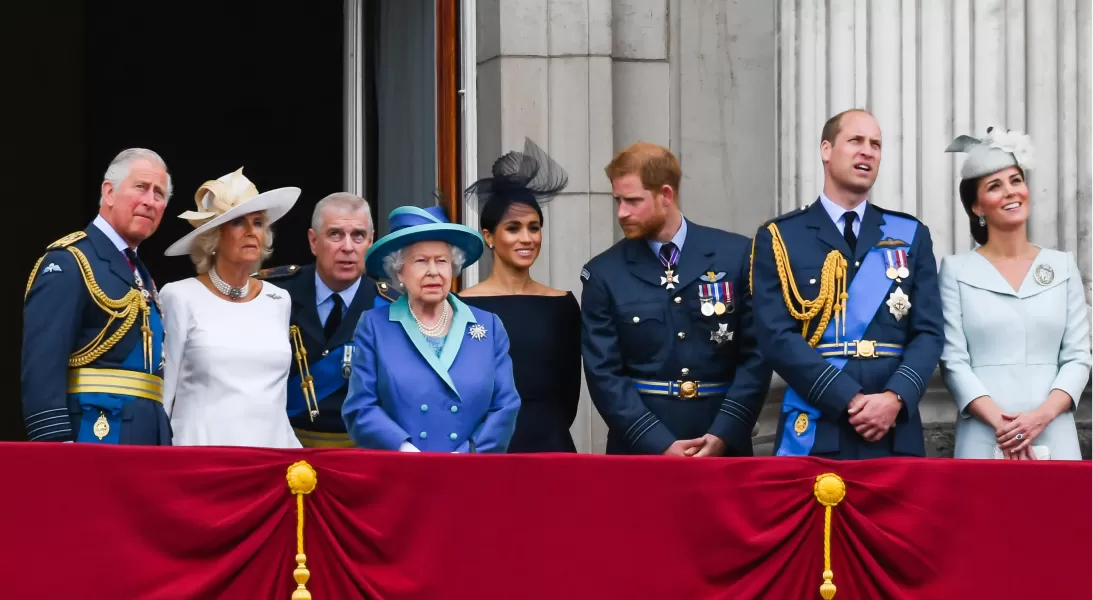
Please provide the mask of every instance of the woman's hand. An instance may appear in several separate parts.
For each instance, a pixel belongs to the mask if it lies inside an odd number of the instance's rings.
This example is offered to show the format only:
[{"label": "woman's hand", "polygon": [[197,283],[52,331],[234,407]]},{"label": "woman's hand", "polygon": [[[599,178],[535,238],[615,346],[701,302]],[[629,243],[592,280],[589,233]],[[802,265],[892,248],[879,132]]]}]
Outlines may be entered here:
[{"label": "woman's hand", "polygon": [[1013,414],[1003,412],[1002,417],[1006,422],[996,437],[999,447],[1008,454],[1031,454],[1031,444],[1043,431],[1046,426],[1053,419],[1039,409],[1031,411]]}]

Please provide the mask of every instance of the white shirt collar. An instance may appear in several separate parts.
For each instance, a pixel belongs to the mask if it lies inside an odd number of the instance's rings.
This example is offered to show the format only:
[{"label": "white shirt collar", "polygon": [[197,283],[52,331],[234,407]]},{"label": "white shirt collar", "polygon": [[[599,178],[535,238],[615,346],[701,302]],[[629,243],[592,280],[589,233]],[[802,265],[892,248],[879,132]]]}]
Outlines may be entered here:
[{"label": "white shirt collar", "polygon": [[[316,298],[316,306],[320,306],[330,298],[335,292],[332,290],[323,282],[316,269],[314,276],[315,280]],[[360,285],[361,278],[358,278],[350,287],[338,293],[347,307],[351,304]]]},{"label": "white shirt collar", "polygon": [[[106,235],[119,251],[123,252],[130,247],[109,223],[101,215],[97,215],[93,221],[93,225],[95,226]],[[134,252],[137,250],[134,248]]]},{"label": "white shirt collar", "polygon": [[825,210],[834,223],[842,230],[843,218],[846,212],[855,212],[857,215],[857,221],[856,226],[860,226],[864,216],[868,200],[859,203],[852,211],[848,211],[831,200],[822,192],[820,194],[820,201]]}]

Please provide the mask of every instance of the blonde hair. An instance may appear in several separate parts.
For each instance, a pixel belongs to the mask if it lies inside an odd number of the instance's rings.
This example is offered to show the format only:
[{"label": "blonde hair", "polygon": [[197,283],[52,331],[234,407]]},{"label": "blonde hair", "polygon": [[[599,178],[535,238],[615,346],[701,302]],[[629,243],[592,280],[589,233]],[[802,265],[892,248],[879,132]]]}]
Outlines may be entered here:
[{"label": "blonde hair", "polygon": [[[218,249],[220,238],[220,228],[228,224],[228,222],[220,226],[204,232],[195,237],[191,246],[190,257],[199,275],[207,273],[215,264],[215,256]],[[254,265],[253,270],[257,271],[263,262],[271,256],[273,249],[273,232],[268,221],[263,226],[264,233],[260,260]]]},{"label": "blonde hair", "polygon": [[611,181],[627,175],[636,174],[640,177],[643,187],[654,194],[664,185],[669,185],[678,196],[681,177],[681,168],[679,160],[668,148],[648,142],[637,142],[618,152],[605,169],[605,173]]}]

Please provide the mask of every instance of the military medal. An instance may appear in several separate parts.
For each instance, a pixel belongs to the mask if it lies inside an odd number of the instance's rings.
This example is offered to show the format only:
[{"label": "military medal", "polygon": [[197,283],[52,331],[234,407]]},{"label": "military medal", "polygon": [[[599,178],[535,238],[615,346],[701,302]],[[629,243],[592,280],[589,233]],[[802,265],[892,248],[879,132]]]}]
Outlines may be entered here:
[{"label": "military medal", "polygon": [[891,293],[886,303],[889,308],[891,313],[898,321],[908,314],[911,307],[911,303],[909,298],[901,288],[897,286],[896,290]]},{"label": "military medal", "polygon": [[905,280],[910,275],[908,266],[907,253],[906,249],[901,248],[901,249],[896,250],[896,256],[898,271],[898,277]]},{"label": "military medal", "polygon": [[104,412],[100,410],[100,415],[93,425],[93,433],[100,441],[110,433],[110,426],[108,421],[105,416]]},{"label": "military medal", "polygon": [[892,250],[886,249],[883,253],[886,268],[885,273],[890,280],[894,280],[899,277],[897,264],[895,256]]},{"label": "military medal", "polygon": [[799,436],[803,434],[808,429],[809,421],[807,413],[800,413],[796,419],[794,425],[794,429],[795,433]]},{"label": "military medal", "polygon": [[717,330],[711,332],[710,341],[716,342],[716,345],[720,346],[727,342],[732,341],[734,332],[728,330],[728,324],[724,323],[720,323]]},{"label": "military medal", "polygon": [[712,288],[714,300],[714,313],[719,316],[733,311],[732,282],[719,282],[712,284]]},{"label": "military medal", "polygon": [[671,247],[670,255],[667,259],[658,252],[658,258],[665,268],[665,275],[661,277],[660,285],[664,285],[667,290],[671,290],[675,288],[675,284],[679,283],[678,277],[675,273],[674,268],[677,264],[680,252],[678,248],[673,244]]},{"label": "military medal", "polygon": [[345,379],[349,379],[351,374],[351,362],[353,351],[353,346],[349,345],[345,345],[343,351],[342,374]]},{"label": "military medal", "polygon": [[708,317],[713,316],[715,312],[713,301],[713,292],[711,284],[700,284],[699,288],[700,310],[702,315]]}]

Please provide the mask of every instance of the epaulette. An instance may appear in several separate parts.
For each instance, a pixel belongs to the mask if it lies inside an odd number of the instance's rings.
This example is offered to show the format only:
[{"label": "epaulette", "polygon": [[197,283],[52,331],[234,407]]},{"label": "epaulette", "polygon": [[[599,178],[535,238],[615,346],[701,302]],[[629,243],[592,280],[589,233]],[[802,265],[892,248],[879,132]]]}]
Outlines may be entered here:
[{"label": "epaulette", "polygon": [[86,231],[78,231],[67,235],[59,239],[52,243],[47,247],[47,251],[50,250],[65,248],[87,237]]},{"label": "epaulette", "polygon": [[882,207],[874,204],[873,206],[883,213],[902,217],[910,219],[919,222],[921,222],[919,218],[915,215]]},{"label": "epaulette", "polygon": [[385,281],[376,281],[376,290],[379,295],[390,302],[395,303],[402,294],[396,288]]},{"label": "epaulette", "polygon": [[277,267],[273,267],[260,270],[252,275],[252,277],[263,280],[281,278],[295,275],[301,268],[297,265],[285,265]]},{"label": "epaulette", "polygon": [[764,224],[764,228],[768,224],[778,222],[797,216],[804,214],[810,208],[806,205],[797,209],[791,210],[776,216],[769,220]]}]

